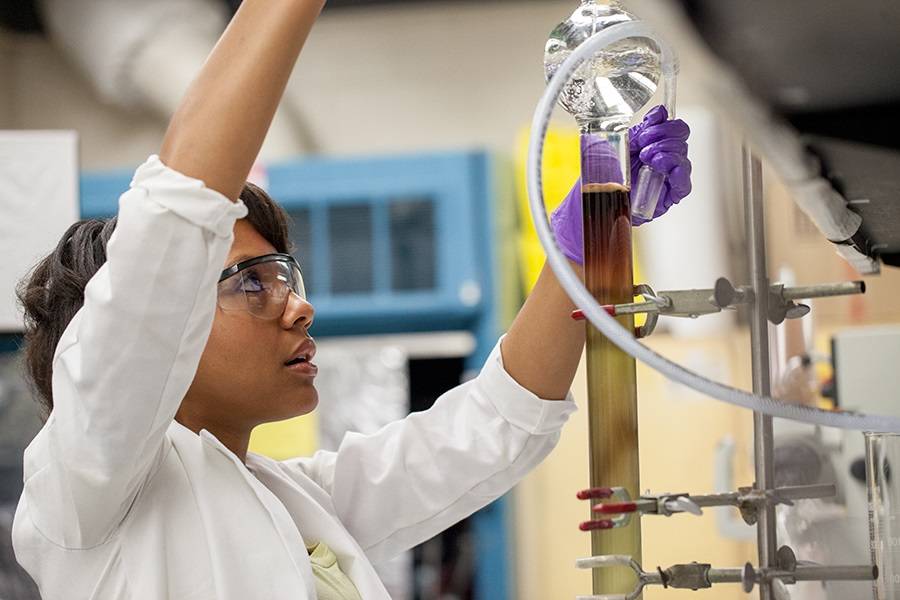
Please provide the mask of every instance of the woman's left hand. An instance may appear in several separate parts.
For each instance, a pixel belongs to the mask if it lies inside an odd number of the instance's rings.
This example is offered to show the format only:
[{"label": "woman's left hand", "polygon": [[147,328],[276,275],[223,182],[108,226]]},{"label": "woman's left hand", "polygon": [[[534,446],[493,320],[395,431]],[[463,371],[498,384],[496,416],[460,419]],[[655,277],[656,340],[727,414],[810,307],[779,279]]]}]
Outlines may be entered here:
[{"label": "woman's left hand", "polygon": [[[687,140],[690,134],[690,127],[681,119],[669,120],[666,108],[660,105],[650,110],[641,122],[630,129],[631,179],[633,187],[638,180],[638,174],[643,165],[648,165],[655,171],[665,174],[664,192],[654,212],[653,219],[660,217],[691,192],[691,163],[687,155],[688,151]],[[633,225],[639,225],[649,221],[633,216]]]}]

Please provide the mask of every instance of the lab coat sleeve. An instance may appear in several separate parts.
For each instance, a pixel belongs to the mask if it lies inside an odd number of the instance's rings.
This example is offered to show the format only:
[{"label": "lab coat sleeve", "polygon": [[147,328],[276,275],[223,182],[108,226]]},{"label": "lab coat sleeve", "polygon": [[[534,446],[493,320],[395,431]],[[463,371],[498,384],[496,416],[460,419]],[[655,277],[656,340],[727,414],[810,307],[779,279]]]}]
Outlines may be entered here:
[{"label": "lab coat sleeve", "polygon": [[429,410],[409,415],[371,435],[347,434],[337,452],[319,452],[312,457],[284,462],[285,468],[303,471],[329,493],[338,517],[374,563],[384,561],[426,540],[500,497],[548,455],[559,439],[560,430],[576,407],[570,397],[563,401],[544,401],[516,383],[503,367],[499,342],[476,378],[443,394]]},{"label": "lab coat sleeve", "polygon": [[168,168],[155,156],[137,169],[129,190],[120,197],[117,225],[107,247],[107,261],[85,286],[84,303],[62,335],[54,356],[52,386],[55,406],[44,427],[26,451],[24,501],[35,527],[52,542],[67,548],[86,548],[105,542],[123,520],[140,489],[164,456],[166,431],[192,381],[212,325],[216,305],[217,281],[232,243],[234,221],[247,214],[243,203],[231,202],[199,181]]}]

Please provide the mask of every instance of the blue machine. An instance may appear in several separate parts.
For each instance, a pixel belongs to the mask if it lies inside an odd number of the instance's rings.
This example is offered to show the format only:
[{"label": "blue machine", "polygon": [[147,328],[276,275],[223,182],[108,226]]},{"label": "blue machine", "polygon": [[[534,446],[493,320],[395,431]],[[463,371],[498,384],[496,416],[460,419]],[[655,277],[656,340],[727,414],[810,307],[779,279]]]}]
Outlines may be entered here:
[{"label": "blue machine", "polygon": [[[467,360],[467,370],[479,369],[500,334],[497,293],[494,286],[500,266],[494,242],[496,204],[492,160],[483,152],[456,152],[387,158],[321,159],[296,160],[268,167],[269,191],[293,218],[292,238],[317,315],[313,329],[316,337],[388,333],[469,330],[476,338],[476,350]],[[502,498],[473,517],[477,541],[476,593],[479,600],[514,598],[507,530],[508,502]],[[132,171],[83,174],[81,182],[81,209],[83,217],[105,217],[116,213],[116,200],[128,184]]]}]

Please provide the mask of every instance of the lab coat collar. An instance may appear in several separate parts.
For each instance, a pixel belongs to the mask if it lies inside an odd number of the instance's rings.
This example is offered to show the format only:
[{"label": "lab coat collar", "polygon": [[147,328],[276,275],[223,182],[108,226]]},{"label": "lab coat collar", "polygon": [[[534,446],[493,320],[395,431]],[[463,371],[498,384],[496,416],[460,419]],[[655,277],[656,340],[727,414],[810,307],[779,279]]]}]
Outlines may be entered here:
[{"label": "lab coat collar", "polygon": [[198,436],[206,444],[210,445],[221,452],[230,459],[236,460],[238,463],[242,464],[239,458],[218,439],[215,435],[205,428],[200,430],[199,434],[188,428],[176,420],[173,420],[169,430],[173,429],[183,434]]},{"label": "lab coat collar", "polygon": [[[298,525],[286,509],[282,501],[253,476],[240,459],[210,432],[204,428],[198,434],[174,420],[170,432],[177,444],[179,440],[188,443],[195,443],[198,438],[205,451],[214,452],[221,455],[231,462],[233,466],[253,492],[259,502],[266,511],[276,532],[305,585],[308,598],[315,598],[314,583],[311,566],[305,544]],[[201,468],[194,471],[201,472]]]},{"label": "lab coat collar", "polygon": [[[340,523],[335,514],[330,498],[318,485],[299,474],[289,478],[280,467],[277,461],[249,452],[245,464],[207,429],[201,429],[199,437],[204,446],[220,453],[231,461],[267,511],[279,532],[290,532],[282,535],[285,545],[291,553],[301,572],[311,569],[306,548],[306,539],[312,542],[325,541],[337,557],[342,570],[354,583],[363,597],[374,600],[390,600],[389,594],[369,561],[355,558],[365,554],[356,541]],[[173,420],[180,433],[198,436],[191,430]],[[309,589],[314,587],[310,571],[307,581]],[[308,589],[309,597],[314,597],[314,592]]]},{"label": "lab coat collar", "polygon": [[357,558],[365,555],[364,551],[337,518],[330,497],[312,480],[302,481],[301,476],[287,477],[277,461],[248,452],[247,468],[265,487],[281,500],[300,531],[312,542],[325,541],[335,554],[342,571],[355,583],[362,597],[374,600],[391,600],[389,595],[376,571],[368,560],[361,560]]}]

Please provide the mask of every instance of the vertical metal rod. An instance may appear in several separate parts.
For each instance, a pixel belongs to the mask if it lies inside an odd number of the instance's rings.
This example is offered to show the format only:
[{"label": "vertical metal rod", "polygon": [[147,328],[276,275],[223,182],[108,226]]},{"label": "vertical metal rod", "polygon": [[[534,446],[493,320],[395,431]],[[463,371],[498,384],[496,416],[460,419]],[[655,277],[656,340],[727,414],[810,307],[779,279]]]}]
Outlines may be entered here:
[{"label": "vertical metal rod", "polygon": [[[753,393],[769,396],[771,388],[770,382],[768,322],[769,281],[767,272],[762,172],[760,161],[745,144],[743,151],[743,189],[745,208],[745,222],[750,271],[754,300],[750,317]],[[774,468],[773,464],[774,442],[772,417],[754,412],[754,443],[756,487],[762,490],[774,488]],[[777,542],[776,537],[775,508],[770,505],[760,511],[757,529],[759,568],[774,567]],[[763,582],[760,586],[760,600],[770,600],[774,598],[771,583]]]},{"label": "vertical metal rod", "polygon": [[[616,346],[596,328],[587,324],[587,359],[590,477],[591,487],[622,486],[635,498],[640,495],[636,371],[635,360]],[[614,151],[623,155],[619,162],[623,172],[610,179],[611,173],[599,172],[583,163],[582,174],[585,284],[598,301],[604,304],[633,302],[632,226],[628,187],[610,181],[619,178],[627,183],[627,135],[607,134],[603,143],[611,144]],[[641,563],[641,519],[635,518],[626,527],[592,532],[592,555],[628,555]],[[635,574],[626,567],[593,570],[593,594],[627,594],[635,588]],[[634,315],[624,315],[616,318],[629,332],[634,330]],[[596,141],[589,131],[584,131],[583,147]]]}]

